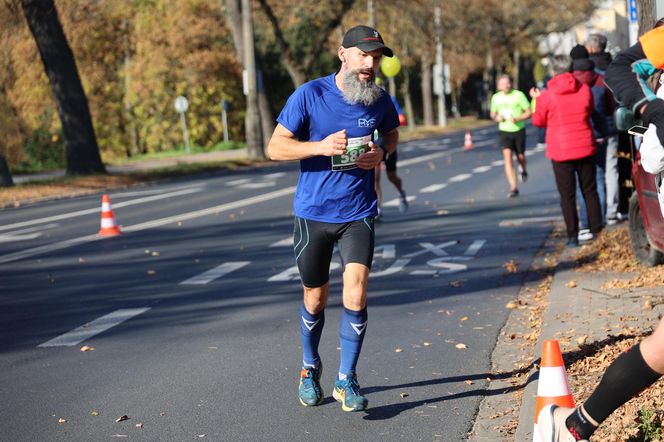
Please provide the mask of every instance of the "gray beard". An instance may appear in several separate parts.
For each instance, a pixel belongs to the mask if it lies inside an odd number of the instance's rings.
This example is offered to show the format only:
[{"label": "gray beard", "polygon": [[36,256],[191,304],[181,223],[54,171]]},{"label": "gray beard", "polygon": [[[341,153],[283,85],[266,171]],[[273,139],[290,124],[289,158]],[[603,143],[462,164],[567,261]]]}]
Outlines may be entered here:
[{"label": "gray beard", "polygon": [[346,101],[351,104],[361,104],[367,106],[374,104],[378,100],[383,90],[372,80],[364,82],[359,79],[358,75],[361,70],[355,70],[344,73],[343,82],[344,87],[343,94]]}]

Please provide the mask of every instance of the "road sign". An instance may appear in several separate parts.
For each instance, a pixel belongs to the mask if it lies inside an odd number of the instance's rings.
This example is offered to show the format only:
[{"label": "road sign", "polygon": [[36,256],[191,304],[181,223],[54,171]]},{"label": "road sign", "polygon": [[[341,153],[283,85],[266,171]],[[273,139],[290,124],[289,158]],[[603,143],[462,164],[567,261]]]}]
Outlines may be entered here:
[{"label": "road sign", "polygon": [[638,17],[637,13],[636,0],[629,0],[629,4],[628,6],[629,12],[628,17],[629,15],[629,21],[633,23],[639,22],[638,21]]},{"label": "road sign", "polygon": [[178,96],[175,100],[175,108],[178,113],[183,113],[187,111],[188,107],[188,100],[183,96]]}]

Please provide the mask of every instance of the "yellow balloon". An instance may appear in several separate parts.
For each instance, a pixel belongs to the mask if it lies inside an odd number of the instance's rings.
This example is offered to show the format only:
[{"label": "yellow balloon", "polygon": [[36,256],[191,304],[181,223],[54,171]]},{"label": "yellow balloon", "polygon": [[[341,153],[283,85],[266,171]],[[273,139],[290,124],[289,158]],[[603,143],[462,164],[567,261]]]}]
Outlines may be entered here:
[{"label": "yellow balloon", "polygon": [[381,70],[383,74],[387,77],[394,77],[400,72],[401,64],[399,59],[395,56],[391,57],[383,57],[381,61]]}]

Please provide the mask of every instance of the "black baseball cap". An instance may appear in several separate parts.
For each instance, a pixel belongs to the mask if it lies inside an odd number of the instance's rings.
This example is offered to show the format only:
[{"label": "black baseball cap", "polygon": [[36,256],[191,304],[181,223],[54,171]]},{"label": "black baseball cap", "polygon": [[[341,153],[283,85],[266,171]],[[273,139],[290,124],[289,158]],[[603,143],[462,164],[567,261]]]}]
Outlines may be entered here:
[{"label": "black baseball cap", "polygon": [[383,54],[388,57],[393,57],[393,52],[389,47],[385,46],[383,39],[379,32],[373,28],[367,26],[359,25],[348,30],[344,36],[342,46],[346,48],[357,47],[362,50],[368,52],[383,48]]}]

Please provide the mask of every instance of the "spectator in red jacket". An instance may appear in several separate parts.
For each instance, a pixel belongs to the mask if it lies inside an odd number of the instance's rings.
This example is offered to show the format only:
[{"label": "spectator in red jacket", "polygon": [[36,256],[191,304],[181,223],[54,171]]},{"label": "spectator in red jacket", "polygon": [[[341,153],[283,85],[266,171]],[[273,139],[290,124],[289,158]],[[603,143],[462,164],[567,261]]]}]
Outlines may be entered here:
[{"label": "spectator in red jacket", "polygon": [[595,156],[596,150],[590,118],[594,108],[593,98],[590,88],[576,80],[570,72],[570,58],[564,54],[552,57],[552,66],[555,76],[548,82],[546,91],[540,91],[533,87],[530,92],[531,97],[537,100],[532,120],[535,126],[547,128],[546,137],[546,156],[551,159],[557,187],[561,198],[560,203],[567,230],[568,246],[575,246],[579,245],[578,234],[578,216],[575,198],[576,177],[578,176],[584,199],[587,207],[589,226],[593,240],[601,228],[601,214],[595,175]]}]

